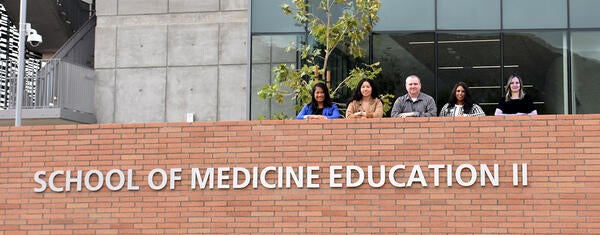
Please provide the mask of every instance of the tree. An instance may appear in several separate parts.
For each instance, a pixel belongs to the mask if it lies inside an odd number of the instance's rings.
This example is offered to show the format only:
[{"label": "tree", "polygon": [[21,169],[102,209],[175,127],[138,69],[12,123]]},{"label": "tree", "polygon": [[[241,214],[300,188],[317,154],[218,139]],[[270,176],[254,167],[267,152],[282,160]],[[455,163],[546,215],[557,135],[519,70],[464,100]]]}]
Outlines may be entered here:
[{"label": "tree", "polygon": [[[302,61],[301,69],[293,65],[283,64],[277,65],[273,70],[275,79],[273,83],[265,85],[258,93],[259,97],[265,99],[273,99],[280,103],[284,102],[284,97],[289,96],[296,101],[296,111],[300,110],[303,104],[310,102],[312,86],[318,82],[325,82],[331,90],[330,94],[333,96],[344,87],[354,89],[362,78],[374,79],[381,71],[377,63],[359,66],[352,69],[346,78],[332,89],[330,85],[330,71],[328,71],[328,64],[330,57],[336,48],[344,48],[353,58],[360,58],[365,56],[365,49],[359,44],[368,37],[373,28],[373,24],[379,21],[377,14],[380,7],[380,0],[321,0],[317,9],[323,13],[321,17],[314,13],[309,11],[311,4],[304,0],[293,0],[293,5],[286,4],[280,5],[285,15],[292,15],[295,21],[305,26],[306,30],[319,45],[315,47],[306,42],[301,45],[291,45],[289,50],[294,49],[299,53]],[[384,111],[389,110],[393,95],[386,94],[380,97],[384,103]],[[343,9],[341,16],[334,20],[334,9]],[[282,114],[275,114],[275,119],[287,118]]]}]

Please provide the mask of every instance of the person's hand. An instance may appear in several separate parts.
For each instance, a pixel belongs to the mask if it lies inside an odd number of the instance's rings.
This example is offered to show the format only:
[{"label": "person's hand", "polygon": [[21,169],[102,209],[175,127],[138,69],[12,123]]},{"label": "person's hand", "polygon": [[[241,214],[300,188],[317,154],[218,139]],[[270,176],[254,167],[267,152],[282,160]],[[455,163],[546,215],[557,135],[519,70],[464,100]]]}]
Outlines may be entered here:
[{"label": "person's hand", "polygon": [[403,118],[410,117],[414,116],[416,114],[413,112],[408,112],[406,113],[401,113],[400,116],[401,117]]},{"label": "person's hand", "polygon": [[322,115],[307,115],[306,114],[305,119],[327,119],[327,117]]},{"label": "person's hand", "polygon": [[367,118],[367,113],[363,111],[359,111],[361,112],[357,112],[353,114],[355,118],[356,117],[363,118]]}]

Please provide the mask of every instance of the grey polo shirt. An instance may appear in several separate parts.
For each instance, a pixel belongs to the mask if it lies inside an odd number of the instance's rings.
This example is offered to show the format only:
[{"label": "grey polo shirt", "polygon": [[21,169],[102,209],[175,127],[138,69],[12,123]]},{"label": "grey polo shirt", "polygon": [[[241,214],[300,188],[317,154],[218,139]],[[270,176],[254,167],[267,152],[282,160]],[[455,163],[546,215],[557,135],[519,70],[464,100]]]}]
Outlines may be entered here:
[{"label": "grey polo shirt", "polygon": [[420,117],[433,117],[437,116],[437,108],[434,99],[430,96],[426,94],[421,92],[418,97],[416,101],[413,101],[410,97],[408,93],[398,98],[395,102],[392,109],[391,117],[399,117],[400,113],[414,112]]}]

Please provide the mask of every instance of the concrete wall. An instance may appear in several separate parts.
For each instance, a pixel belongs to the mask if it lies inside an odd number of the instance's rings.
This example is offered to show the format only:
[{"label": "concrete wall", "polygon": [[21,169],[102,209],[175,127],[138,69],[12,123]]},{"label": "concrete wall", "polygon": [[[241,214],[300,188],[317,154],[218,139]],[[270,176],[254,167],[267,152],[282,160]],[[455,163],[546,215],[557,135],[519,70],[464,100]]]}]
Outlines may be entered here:
[{"label": "concrete wall", "polygon": [[184,121],[187,113],[195,113],[195,121],[236,120],[247,120],[248,86],[247,65],[248,29],[248,0],[103,0],[97,2],[98,23],[96,29],[95,66],[98,77],[95,97],[96,115],[99,123],[164,122],[173,122]]},{"label": "concrete wall", "polygon": [[[120,124],[0,127],[0,234],[246,234],[251,233],[366,234],[417,234],[532,234],[537,233],[560,234],[600,234],[600,114],[585,115],[543,115],[531,117],[479,117],[346,120],[309,120]],[[257,182],[258,187],[232,188],[234,177],[222,181],[230,189],[191,188],[192,168],[200,168],[204,174],[206,168],[239,167],[248,169],[287,166],[295,168],[319,165],[317,182],[320,188],[308,188],[306,173],[299,177],[305,180],[300,188],[293,181],[290,187],[268,188]],[[138,190],[121,189],[111,190],[105,184],[96,192],[83,186],[80,192],[72,182],[70,192],[56,192],[47,187],[43,192],[33,192],[42,185],[33,180],[37,171],[47,171],[40,179],[49,183],[52,172],[73,171],[71,179],[97,169],[105,175],[114,168],[132,174],[130,186],[139,186]],[[374,188],[368,184],[365,171],[365,182],[357,187],[344,186],[349,174],[356,180],[359,173],[348,174],[338,169],[340,187],[330,187],[330,166],[375,167],[375,181],[379,182],[379,165],[385,165],[388,173],[396,164],[406,166],[387,177],[383,186]],[[435,171],[427,167],[432,164],[451,165],[457,171],[460,164],[469,164],[480,170],[480,164],[498,165],[498,186],[492,186],[490,181],[465,169],[447,179],[447,168],[439,171],[439,186],[435,186]],[[147,177],[153,169],[171,170],[181,167],[181,180],[158,190],[150,188]],[[403,187],[393,186],[388,177],[405,184],[408,180],[415,165],[420,165],[427,186],[419,182]],[[517,185],[513,185],[512,164],[527,164],[527,174],[520,172]],[[60,173],[54,178],[55,186],[66,190],[66,175]],[[270,185],[277,181],[277,173],[268,171],[264,180]],[[476,179],[471,186],[461,186],[457,179],[468,181],[473,175]],[[116,186],[121,178],[114,174],[110,184]],[[157,184],[168,177],[157,176],[150,181]],[[95,187],[99,181],[93,175],[89,183]],[[523,185],[523,175],[527,176],[527,186]]]}]

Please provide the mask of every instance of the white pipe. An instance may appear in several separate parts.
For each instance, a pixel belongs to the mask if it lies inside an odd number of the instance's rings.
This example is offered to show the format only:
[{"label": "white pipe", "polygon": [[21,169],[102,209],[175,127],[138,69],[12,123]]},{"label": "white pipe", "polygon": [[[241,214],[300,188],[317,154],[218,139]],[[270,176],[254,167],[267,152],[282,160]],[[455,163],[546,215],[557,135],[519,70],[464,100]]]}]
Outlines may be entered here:
[{"label": "white pipe", "polygon": [[27,29],[26,28],[26,14],[27,0],[20,0],[20,10],[19,33],[19,48],[18,53],[19,57],[18,64],[18,73],[16,93],[16,107],[15,122],[15,126],[21,126],[21,118],[23,97],[23,93],[25,66],[25,49]]}]

